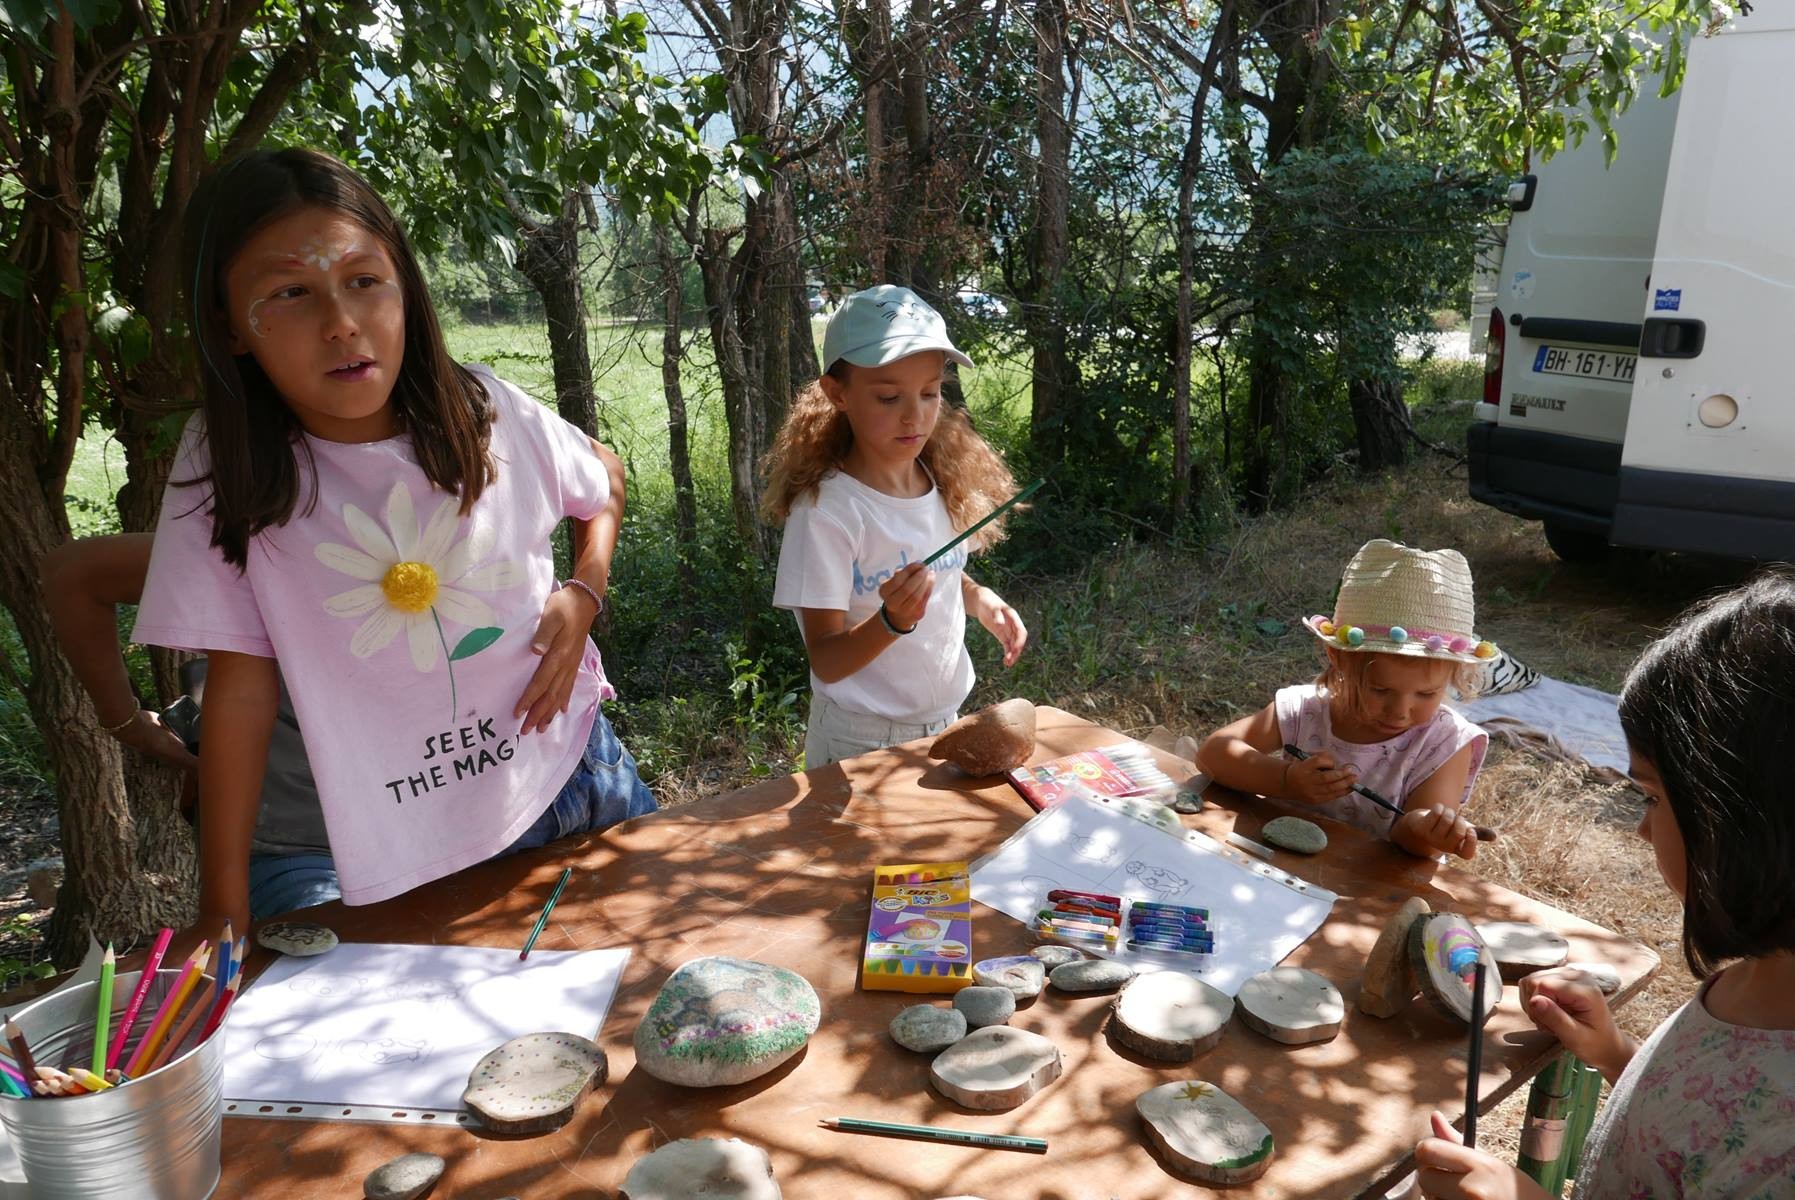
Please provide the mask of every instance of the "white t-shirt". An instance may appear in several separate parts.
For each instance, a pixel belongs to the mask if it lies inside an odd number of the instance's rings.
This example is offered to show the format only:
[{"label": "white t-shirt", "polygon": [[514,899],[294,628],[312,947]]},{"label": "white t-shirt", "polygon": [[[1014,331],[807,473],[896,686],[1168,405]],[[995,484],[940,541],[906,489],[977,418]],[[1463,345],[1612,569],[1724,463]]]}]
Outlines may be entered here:
[{"label": "white t-shirt", "polygon": [[[915,498],[899,498],[880,492],[837,470],[821,480],[814,500],[804,497],[794,503],[786,524],[773,598],[776,608],[844,611],[849,629],[877,613],[882,602],[877,589],[899,569],[930,554],[957,535],[937,489]],[[812,692],[848,710],[880,716],[896,722],[921,724],[957,710],[971,690],[975,674],[965,644],[966,615],[961,586],[967,555],[964,542],[934,563],[935,581],[927,607],[915,631],[894,641],[864,669],[831,684],[811,675]]]},{"label": "white t-shirt", "polygon": [[278,659],[306,745],[345,903],[372,904],[500,853],[531,825],[577,767],[601,699],[613,694],[589,640],[567,711],[542,732],[521,737],[513,709],[540,661],[529,645],[555,581],[549,535],[562,517],[591,518],[608,502],[608,475],[586,436],[542,405],[481,369],[477,373],[495,407],[490,449],[498,471],[468,515],[459,515],[459,499],[434,487],[419,466],[409,434],[357,445],[306,438],[317,471],[317,503],[307,508],[311,490],[300,453],[301,499],[289,521],[253,536],[241,574],[212,547],[209,489],[177,484],[206,474],[210,459],[199,416],[186,429],[165,494],[133,640],[183,649],[230,651]]}]

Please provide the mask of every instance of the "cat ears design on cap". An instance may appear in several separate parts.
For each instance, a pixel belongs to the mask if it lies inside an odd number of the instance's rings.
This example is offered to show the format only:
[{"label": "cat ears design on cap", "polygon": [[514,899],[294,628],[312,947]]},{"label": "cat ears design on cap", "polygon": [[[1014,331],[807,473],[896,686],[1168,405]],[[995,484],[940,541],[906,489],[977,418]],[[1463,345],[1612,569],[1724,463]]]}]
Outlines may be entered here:
[{"label": "cat ears design on cap", "polygon": [[1469,663],[1485,662],[1498,656],[1496,645],[1475,636],[1473,587],[1470,569],[1463,556],[1454,550],[1423,551],[1381,538],[1364,543],[1345,569],[1332,618],[1317,614],[1302,623],[1326,644],[1342,650],[1399,654]]}]

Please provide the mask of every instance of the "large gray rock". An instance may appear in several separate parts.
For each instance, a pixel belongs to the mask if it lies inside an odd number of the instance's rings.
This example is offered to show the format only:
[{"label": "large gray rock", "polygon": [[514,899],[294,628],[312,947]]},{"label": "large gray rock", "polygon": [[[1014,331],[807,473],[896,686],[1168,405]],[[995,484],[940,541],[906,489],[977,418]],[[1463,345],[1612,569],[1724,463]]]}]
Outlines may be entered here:
[{"label": "large gray rock", "polygon": [[978,711],[954,723],[937,736],[929,751],[931,757],[947,759],[974,777],[995,774],[1022,765],[1031,757],[1035,748],[1036,716],[1034,703],[1024,698],[1014,698]]},{"label": "large gray rock", "polygon": [[638,1160],[627,1175],[621,1189],[622,1200],[781,1200],[781,1191],[773,1176],[771,1161],[764,1150],[738,1139],[685,1139],[669,1143]]},{"label": "large gray rock", "polygon": [[1262,836],[1267,843],[1299,853],[1314,854],[1325,849],[1328,841],[1326,833],[1319,825],[1299,817],[1281,816],[1266,823],[1262,830]]},{"label": "large gray rock", "polygon": [[1129,981],[1134,975],[1133,969],[1125,964],[1108,959],[1093,959],[1069,963],[1053,968],[1049,975],[1049,982],[1055,989],[1073,993],[1092,993],[1113,991]]},{"label": "large gray rock", "polygon": [[639,1066],[657,1078],[686,1086],[702,1087],[743,1083],[766,1073],[800,1052],[820,1024],[820,1002],[810,983],[792,971],[767,964],[725,956],[712,956],[685,963],[670,976],[640,1022],[633,1041]]},{"label": "large gray rock", "polygon": [[1018,1106],[1062,1073],[1060,1053],[1054,1043],[1037,1034],[1004,1025],[997,1025],[977,1030],[936,1057],[931,1065],[930,1081],[939,1093],[967,1108],[998,1112]]},{"label": "large gray rock", "polygon": [[1017,955],[984,959],[974,964],[973,971],[975,981],[978,985],[1004,987],[1011,991],[1019,1002],[1037,997],[1045,984],[1047,965],[1034,955]]},{"label": "large gray rock", "polygon": [[968,1028],[975,1029],[1007,1023],[1016,1010],[1016,996],[1009,988],[994,986],[972,986],[960,990],[953,997],[954,1008],[964,1015]]},{"label": "large gray rock", "polygon": [[1169,1167],[1177,1174],[1200,1182],[1239,1183],[1257,1179],[1269,1166],[1276,1146],[1268,1128],[1240,1103],[1211,1083],[1196,1080],[1167,1083],[1138,1096],[1136,1106],[1151,1145],[1158,1149]]},{"label": "large gray rock", "polygon": [[1220,1039],[1235,1007],[1231,997],[1193,976],[1173,971],[1158,971],[1134,977],[1116,999],[1109,1029],[1115,1042],[1148,1058],[1183,1063],[1212,1048]]},{"label": "large gray rock", "polygon": [[510,1040],[485,1055],[472,1070],[462,1099],[464,1107],[489,1129],[514,1134],[547,1132],[568,1123],[581,1100],[606,1077],[607,1059],[603,1050],[587,1039],[568,1033],[534,1033]]},{"label": "large gray rock", "polygon": [[391,1160],[375,1170],[364,1179],[363,1190],[365,1200],[416,1200],[430,1190],[444,1172],[446,1163],[440,1156],[424,1153],[410,1153]]},{"label": "large gray rock", "polygon": [[890,1023],[889,1032],[894,1041],[908,1049],[921,1052],[939,1052],[965,1037],[969,1030],[966,1016],[956,1008],[942,1008],[925,1004],[906,1007]]}]

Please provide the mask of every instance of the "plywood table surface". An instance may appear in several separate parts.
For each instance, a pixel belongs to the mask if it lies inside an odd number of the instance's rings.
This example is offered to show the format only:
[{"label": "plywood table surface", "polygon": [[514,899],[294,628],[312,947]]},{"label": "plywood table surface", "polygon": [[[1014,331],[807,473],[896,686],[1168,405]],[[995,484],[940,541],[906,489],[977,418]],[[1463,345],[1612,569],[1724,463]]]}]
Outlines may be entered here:
[{"label": "plywood table surface", "polygon": [[[1345,994],[1349,1014],[1337,1039],[1309,1047],[1282,1047],[1233,1022],[1217,1047],[1188,1065],[1157,1064],[1116,1049],[1102,1032],[1112,999],[1046,992],[1010,1022],[1053,1039],[1063,1053],[1064,1075],[1016,1110],[992,1114],[961,1109],[927,1087],[928,1057],[900,1049],[885,1030],[897,1010],[926,998],[858,990],[858,966],[875,864],[972,858],[992,850],[1033,814],[1001,779],[969,780],[913,743],[645,818],[608,833],[485,865],[376,906],[311,910],[345,940],[519,946],[564,863],[576,869],[538,945],[543,950],[630,947],[630,968],[598,1040],[609,1056],[610,1079],[560,1132],[522,1139],[488,1137],[463,1128],[226,1118],[221,1197],[336,1198],[359,1195],[361,1178],[392,1156],[421,1149],[449,1161],[433,1196],[463,1200],[611,1197],[638,1157],[677,1137],[739,1137],[767,1149],[786,1200],[929,1198],[969,1194],[992,1200],[1129,1200],[1204,1191],[1169,1174],[1144,1140],[1132,1103],[1142,1091],[1172,1080],[1203,1079],[1219,1085],[1256,1112],[1276,1136],[1277,1158],[1260,1181],[1226,1191],[1266,1198],[1349,1198],[1400,1175],[1432,1109],[1460,1118],[1467,1065],[1465,1032],[1418,1000],[1392,1020],[1371,1019],[1353,1008],[1365,959],[1386,917],[1410,894],[1477,920],[1535,920],[1566,935],[1574,958],[1608,961],[1623,979],[1617,1005],[1641,989],[1659,964],[1646,946],[1451,867],[1435,867],[1355,830],[1325,821],[1331,845],[1315,859],[1279,852],[1277,864],[1340,895],[1323,927],[1285,961],[1324,974]],[[631,1037],[667,974],[692,957],[723,953],[785,966],[808,978],[822,999],[823,1024],[801,1056],[746,1085],[700,1091],[671,1086],[635,1069]],[[1546,1065],[1557,1046],[1531,1028],[1510,985],[1489,1024],[1480,1093],[1486,1110]],[[1046,1156],[866,1137],[819,1128],[818,1118],[843,1115],[1047,1137]],[[1036,762],[1123,740],[1120,735],[1052,708],[1040,708]],[[1218,839],[1234,828],[1251,837],[1277,812],[1263,802],[1212,789],[1208,809],[1184,821]],[[1032,944],[1022,925],[979,905],[974,924],[975,957],[1024,952]],[[1190,765],[1156,751],[1175,777],[1190,776]]]}]

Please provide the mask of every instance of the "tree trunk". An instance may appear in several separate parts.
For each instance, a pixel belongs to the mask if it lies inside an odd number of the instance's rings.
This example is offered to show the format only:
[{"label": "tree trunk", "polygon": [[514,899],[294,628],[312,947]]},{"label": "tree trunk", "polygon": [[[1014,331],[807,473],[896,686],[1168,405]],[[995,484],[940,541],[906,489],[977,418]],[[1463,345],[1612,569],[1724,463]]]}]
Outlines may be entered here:
[{"label": "tree trunk", "polygon": [[680,260],[674,255],[665,227],[657,223],[654,229],[654,241],[664,292],[662,383],[667,403],[669,461],[674,487],[678,572],[680,580],[688,589],[696,586],[697,527],[695,488],[690,464],[688,422],[681,381],[682,339],[682,285]]},{"label": "tree trunk", "polygon": [[1026,323],[1033,352],[1031,438],[1041,462],[1057,462],[1066,445],[1065,428],[1074,393],[1064,321],[1058,291],[1066,260],[1069,223],[1069,172],[1070,126],[1066,110],[1067,12],[1063,0],[1040,0],[1034,5],[1036,138],[1038,151],[1029,275],[1031,292],[1026,305]]},{"label": "tree trunk", "polygon": [[1354,423],[1360,471],[1369,473],[1408,462],[1415,435],[1409,411],[1397,378],[1393,346],[1390,346],[1386,371],[1351,379],[1348,385],[1348,396]]},{"label": "tree trunk", "polygon": [[755,397],[733,290],[737,270],[728,245],[740,229],[712,229],[702,231],[698,255],[705,293],[708,322],[723,394],[729,437],[728,456],[732,512],[737,535],[746,551],[756,560],[766,561],[769,547],[758,512],[759,489],[755,471]]},{"label": "tree trunk", "polygon": [[517,268],[530,282],[543,303],[551,355],[557,410],[564,419],[596,438],[598,427],[579,254],[580,209],[577,194],[568,192],[559,217],[539,222],[519,213],[520,243]]}]

